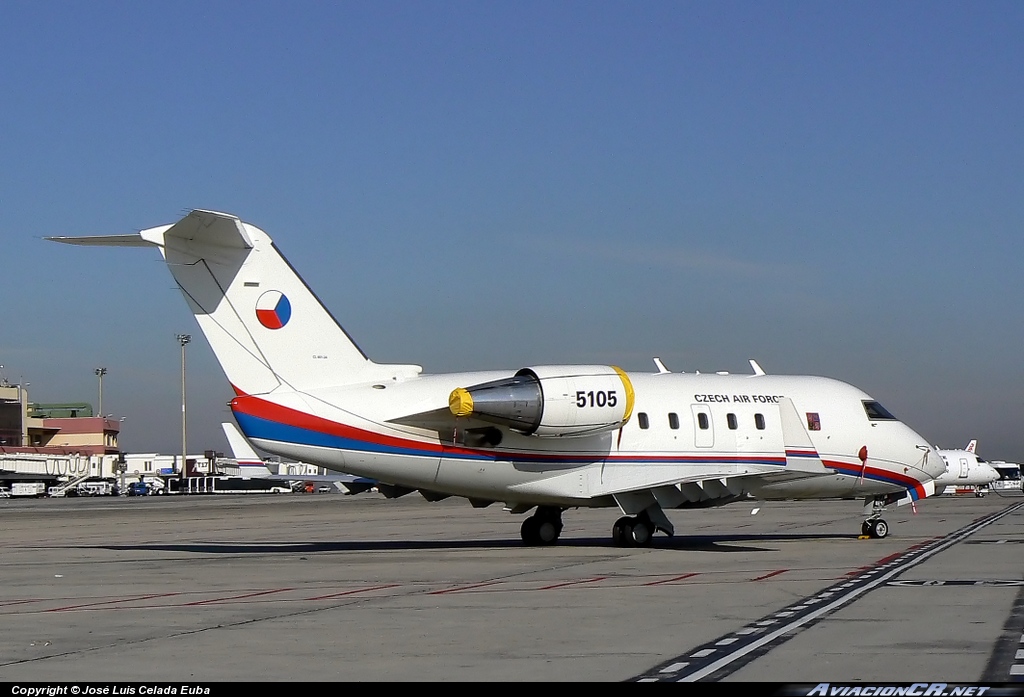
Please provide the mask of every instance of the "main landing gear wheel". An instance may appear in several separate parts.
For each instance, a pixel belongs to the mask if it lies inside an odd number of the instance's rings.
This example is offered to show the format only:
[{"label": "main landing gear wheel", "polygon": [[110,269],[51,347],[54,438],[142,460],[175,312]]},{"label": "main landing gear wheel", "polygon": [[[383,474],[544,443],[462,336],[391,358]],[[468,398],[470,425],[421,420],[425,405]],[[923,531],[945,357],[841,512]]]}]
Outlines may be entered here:
[{"label": "main landing gear wheel", "polygon": [[612,541],[615,546],[624,547],[645,547],[650,545],[653,537],[654,526],[650,521],[640,517],[631,517],[625,516],[616,521],[612,529]]},{"label": "main landing gear wheel", "polygon": [[653,526],[650,522],[639,519],[635,519],[632,528],[631,542],[634,546],[641,547],[649,546],[653,537]]},{"label": "main landing gear wheel", "polygon": [[529,546],[544,546],[554,544],[559,537],[563,526],[561,519],[561,510],[544,507],[539,507],[537,512],[524,520],[521,527],[521,536],[524,543]]},{"label": "main landing gear wheel", "polygon": [[881,539],[886,537],[889,532],[889,528],[887,522],[882,519],[866,520],[862,525],[862,534],[875,539]]},{"label": "main landing gear wheel", "polygon": [[612,538],[614,546],[623,547],[630,546],[632,534],[632,518],[628,517],[622,517],[615,522],[612,529]]}]

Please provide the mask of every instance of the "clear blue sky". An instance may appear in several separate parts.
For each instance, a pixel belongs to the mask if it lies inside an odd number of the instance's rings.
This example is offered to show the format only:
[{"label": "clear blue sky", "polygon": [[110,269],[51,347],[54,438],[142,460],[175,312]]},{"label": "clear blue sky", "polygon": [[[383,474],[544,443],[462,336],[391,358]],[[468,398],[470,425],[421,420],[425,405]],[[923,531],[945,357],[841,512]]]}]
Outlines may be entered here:
[{"label": "clear blue sky", "polygon": [[133,452],[180,448],[179,331],[197,334],[189,350],[189,451],[226,448],[218,423],[229,418],[230,389],[156,251],[67,248],[40,240],[46,235],[123,233],[170,222],[197,206],[232,212],[267,231],[364,350],[375,360],[423,364],[428,373],[583,361],[648,371],[656,354],[672,369],[745,372],[752,356],[769,372],[822,374],[855,383],[941,447],[962,447],[972,437],[988,459],[1023,459],[1024,378],[1021,267],[1024,237],[1024,3],[728,2],[9,2],[0,5],[0,252],[4,311],[0,325],[0,363],[8,380],[29,382],[33,401],[96,401],[95,367],[105,365],[104,410],[125,417],[122,446]]}]

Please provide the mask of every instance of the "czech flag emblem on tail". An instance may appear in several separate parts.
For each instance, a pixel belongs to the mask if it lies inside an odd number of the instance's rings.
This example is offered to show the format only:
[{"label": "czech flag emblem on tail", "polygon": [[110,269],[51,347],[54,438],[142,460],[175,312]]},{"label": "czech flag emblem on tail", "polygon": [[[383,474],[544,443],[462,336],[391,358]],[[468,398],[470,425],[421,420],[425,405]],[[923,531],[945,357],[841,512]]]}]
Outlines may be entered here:
[{"label": "czech flag emblem on tail", "polygon": [[268,291],[261,295],[256,304],[256,314],[259,321],[264,327],[274,330],[279,329],[286,325],[290,318],[291,308],[288,298],[279,291]]}]

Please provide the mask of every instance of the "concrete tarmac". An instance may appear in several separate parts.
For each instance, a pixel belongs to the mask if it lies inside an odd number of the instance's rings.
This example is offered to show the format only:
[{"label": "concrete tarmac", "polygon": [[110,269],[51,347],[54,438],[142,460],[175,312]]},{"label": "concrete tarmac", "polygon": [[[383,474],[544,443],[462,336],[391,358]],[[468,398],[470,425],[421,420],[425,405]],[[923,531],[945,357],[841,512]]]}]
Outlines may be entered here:
[{"label": "concrete tarmac", "polygon": [[521,520],[495,506],[477,511],[459,498],[429,504],[415,495],[388,501],[376,494],[286,494],[276,495],[0,500],[0,681],[575,681],[690,680],[794,682],[881,681],[1001,682],[1024,679],[1024,567],[1024,497],[939,497],[886,512],[892,534],[883,540],[858,539],[862,506],[859,501],[739,503],[717,509],[668,512],[678,529],[675,539],[659,535],[651,549],[613,548],[609,529],[619,513],[612,510],[567,510],[562,538],[555,547],[523,547],[518,534]]}]

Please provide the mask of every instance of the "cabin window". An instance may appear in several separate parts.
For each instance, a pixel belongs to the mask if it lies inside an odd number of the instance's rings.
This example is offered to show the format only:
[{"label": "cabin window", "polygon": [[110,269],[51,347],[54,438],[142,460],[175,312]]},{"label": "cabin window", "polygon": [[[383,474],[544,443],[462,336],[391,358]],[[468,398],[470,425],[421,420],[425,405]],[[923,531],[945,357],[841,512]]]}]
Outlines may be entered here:
[{"label": "cabin window", "polygon": [[810,412],[806,413],[808,428],[808,430],[813,431],[821,431],[821,426],[820,417],[818,413]]},{"label": "cabin window", "polygon": [[649,422],[648,415],[641,411],[638,415],[638,421],[640,429],[649,429]]},{"label": "cabin window", "polygon": [[871,421],[896,421],[896,417],[886,410],[881,404],[876,401],[863,401],[864,408],[868,418]]},{"label": "cabin window", "polygon": [[671,429],[676,430],[679,428],[679,419],[677,413],[669,413],[668,416],[669,425]]},{"label": "cabin window", "polygon": [[736,414],[730,412],[727,416],[727,425],[730,430],[737,430],[738,426],[738,422]]},{"label": "cabin window", "polygon": [[759,430],[765,430],[765,420],[763,414],[758,413],[754,415],[755,426]]},{"label": "cabin window", "polygon": [[709,429],[709,419],[707,413],[698,413],[698,426],[701,430],[705,430]]}]

